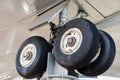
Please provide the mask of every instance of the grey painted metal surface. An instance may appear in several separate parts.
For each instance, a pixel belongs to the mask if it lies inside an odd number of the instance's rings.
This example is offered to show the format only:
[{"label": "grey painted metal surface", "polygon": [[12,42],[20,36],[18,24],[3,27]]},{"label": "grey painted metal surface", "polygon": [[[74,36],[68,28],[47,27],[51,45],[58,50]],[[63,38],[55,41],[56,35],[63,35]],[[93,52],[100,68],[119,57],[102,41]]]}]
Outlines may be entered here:
[{"label": "grey painted metal surface", "polygon": [[[78,80],[80,79],[76,77],[71,75],[68,75],[69,71],[58,64],[55,59],[52,53],[50,53],[48,54],[48,58],[47,71],[46,77],[47,79],[45,80]],[[75,74],[77,73],[72,73]]]},{"label": "grey painted metal surface", "polygon": [[35,0],[34,3],[36,10],[38,13],[41,13],[51,8],[60,3],[66,1],[64,0],[43,0],[45,1],[41,0]]},{"label": "grey painted metal surface", "polygon": [[60,4],[54,8],[48,11],[43,14],[42,14],[37,18],[33,21],[32,21],[28,27],[28,29],[32,29],[36,27],[37,27],[42,24],[51,22],[62,10],[64,8],[66,4],[67,3],[62,3]]},{"label": "grey painted metal surface", "polygon": [[90,4],[100,13],[105,17],[109,16],[115,13],[120,11],[120,7],[119,3],[120,5],[120,0],[106,0],[108,1],[104,0],[84,0],[86,1]]}]

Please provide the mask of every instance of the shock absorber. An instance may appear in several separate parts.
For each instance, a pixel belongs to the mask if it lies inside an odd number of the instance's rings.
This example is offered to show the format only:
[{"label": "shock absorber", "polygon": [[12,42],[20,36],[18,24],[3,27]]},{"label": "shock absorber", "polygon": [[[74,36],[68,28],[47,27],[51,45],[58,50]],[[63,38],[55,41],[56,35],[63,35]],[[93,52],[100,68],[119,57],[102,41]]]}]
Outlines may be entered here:
[{"label": "shock absorber", "polygon": [[67,3],[63,10],[61,12],[59,18],[59,26],[63,26],[67,21],[68,23],[67,15],[68,17],[68,3]]}]

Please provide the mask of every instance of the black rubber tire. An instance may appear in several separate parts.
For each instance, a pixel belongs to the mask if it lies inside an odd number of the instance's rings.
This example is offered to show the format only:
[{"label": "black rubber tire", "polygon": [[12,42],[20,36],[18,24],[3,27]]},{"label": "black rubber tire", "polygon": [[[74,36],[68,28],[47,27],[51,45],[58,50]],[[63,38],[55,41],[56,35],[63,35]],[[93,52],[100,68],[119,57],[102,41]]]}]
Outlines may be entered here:
[{"label": "black rubber tire", "polygon": [[101,48],[100,53],[97,59],[88,65],[83,68],[78,70],[81,74],[88,76],[97,76],[105,72],[106,70],[107,72],[107,69],[111,66],[113,62],[115,57],[116,49],[114,41],[111,36],[107,33],[103,31],[99,31],[100,36],[100,40],[101,46],[100,45]]},{"label": "black rubber tire", "polygon": [[[24,41],[24,42],[19,49],[16,56],[16,68],[19,74],[23,77],[29,79],[33,78],[40,77],[42,76],[46,69],[47,63],[47,57],[48,53],[50,50],[49,44],[44,38],[36,36],[32,37],[31,37]],[[20,62],[20,56],[24,47],[28,45],[29,44],[33,44],[36,48],[36,55],[35,59],[31,65],[27,67],[22,66]]]},{"label": "black rubber tire", "polygon": [[[59,64],[68,69],[77,69],[75,68],[80,69],[82,67],[83,67],[89,63],[93,58],[96,54],[96,52],[99,46],[98,44],[99,42],[99,34],[97,29],[93,23],[88,20],[80,18],[79,18],[72,20],[68,22],[62,27],[61,27],[57,33],[56,37],[53,44],[53,53],[55,57],[55,58]],[[72,54],[68,55],[65,54],[61,51],[60,46],[60,42],[63,35],[67,30],[72,29],[70,28],[76,28],[78,29],[82,32],[83,38],[81,45],[77,51]]]}]

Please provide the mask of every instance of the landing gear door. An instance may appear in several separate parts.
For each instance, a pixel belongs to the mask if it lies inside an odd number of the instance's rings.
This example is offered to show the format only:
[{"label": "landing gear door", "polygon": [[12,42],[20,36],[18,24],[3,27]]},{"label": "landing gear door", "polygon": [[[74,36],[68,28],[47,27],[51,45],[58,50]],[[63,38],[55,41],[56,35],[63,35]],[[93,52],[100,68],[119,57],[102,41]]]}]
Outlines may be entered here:
[{"label": "landing gear door", "polygon": [[67,1],[65,0],[35,0],[34,3],[34,5],[36,9],[37,13],[44,13],[42,12],[46,11],[51,8],[64,1]]}]

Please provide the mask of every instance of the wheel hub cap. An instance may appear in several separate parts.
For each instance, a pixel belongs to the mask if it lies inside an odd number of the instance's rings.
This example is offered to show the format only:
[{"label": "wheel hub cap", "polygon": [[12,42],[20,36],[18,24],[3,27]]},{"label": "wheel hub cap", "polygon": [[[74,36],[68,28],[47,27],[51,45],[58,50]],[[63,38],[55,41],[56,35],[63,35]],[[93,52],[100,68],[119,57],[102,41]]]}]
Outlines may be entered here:
[{"label": "wheel hub cap", "polygon": [[72,38],[68,38],[67,42],[68,46],[72,47],[73,46],[74,46],[76,42],[76,38],[74,37],[70,37]]},{"label": "wheel hub cap", "polygon": [[30,51],[25,55],[27,56],[24,56],[26,60],[31,60],[33,55],[34,54]]}]

